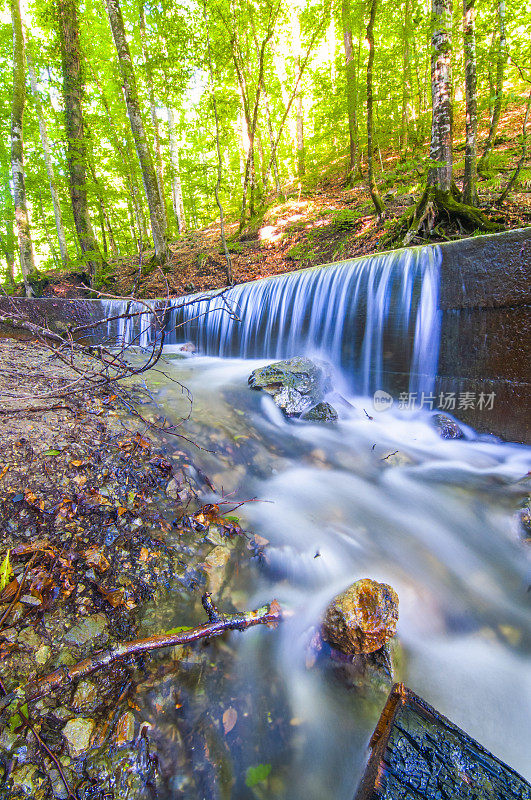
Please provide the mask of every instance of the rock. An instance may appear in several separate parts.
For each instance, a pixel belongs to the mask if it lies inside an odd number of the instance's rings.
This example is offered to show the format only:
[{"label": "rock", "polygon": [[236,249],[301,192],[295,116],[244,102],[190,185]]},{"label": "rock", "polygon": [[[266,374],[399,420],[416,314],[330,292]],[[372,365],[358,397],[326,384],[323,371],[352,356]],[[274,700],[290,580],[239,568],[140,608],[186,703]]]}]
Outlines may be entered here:
[{"label": "rock", "polygon": [[43,772],[35,764],[25,764],[15,769],[14,769],[10,776],[10,780],[15,788],[17,795],[9,795],[10,797],[29,798],[36,800],[44,796],[44,790],[47,780]]},{"label": "rock", "polygon": [[67,722],[61,733],[67,741],[69,752],[72,758],[76,758],[86,753],[90,746],[90,742],[95,724],[94,720],[83,718],[75,718]]},{"label": "rock", "polygon": [[96,614],[87,618],[87,619],[71,628],[64,636],[64,642],[69,645],[80,647],[88,643],[97,641],[97,645],[103,645],[108,641],[107,620],[104,614]]},{"label": "rock", "polygon": [[310,422],[336,422],[338,419],[338,414],[334,407],[327,402],[320,402],[301,415],[301,419]]},{"label": "rock", "polygon": [[274,397],[275,402],[284,412],[288,416],[297,416],[306,411],[313,405],[320,402],[324,394],[331,389],[331,370],[325,362],[311,360],[304,357],[296,357],[288,360],[277,362],[255,370],[250,375],[248,381],[250,388],[264,391]]},{"label": "rock", "polygon": [[366,578],[357,581],[336,597],[328,606],[323,623],[323,638],[336,649],[346,654],[372,653],[384,646],[395,634],[398,617],[398,595],[389,585]]},{"label": "rock", "polygon": [[458,424],[450,417],[441,413],[437,413],[431,418],[432,423],[441,437],[445,439],[459,439],[464,437],[464,434]]},{"label": "rock", "polygon": [[131,711],[127,711],[119,718],[114,735],[114,742],[116,746],[120,747],[133,741],[135,730],[135,721],[134,716]]},{"label": "rock", "polygon": [[100,700],[97,688],[94,684],[87,680],[82,680],[78,685],[72,700],[72,706],[75,711],[80,712],[92,712],[100,704]]},{"label": "rock", "polygon": [[311,404],[311,400],[303,395],[295,389],[288,387],[283,387],[280,391],[274,395],[274,403],[288,416],[295,416],[299,415],[304,411],[308,409]]}]

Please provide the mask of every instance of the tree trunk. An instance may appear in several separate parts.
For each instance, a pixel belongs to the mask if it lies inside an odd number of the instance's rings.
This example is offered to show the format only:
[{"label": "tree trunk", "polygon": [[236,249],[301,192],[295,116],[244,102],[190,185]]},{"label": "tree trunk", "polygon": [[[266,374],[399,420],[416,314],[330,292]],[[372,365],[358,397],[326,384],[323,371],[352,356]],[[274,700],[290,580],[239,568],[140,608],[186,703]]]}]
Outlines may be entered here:
[{"label": "tree trunk", "polygon": [[93,231],[88,208],[86,178],[87,164],[82,102],[84,91],[77,6],[77,0],[57,0],[63,76],[63,92],[65,112],[65,123],[67,138],[67,162],[70,192],[75,226],[83,258],[86,262],[89,274],[94,277],[96,268],[103,260]]},{"label": "tree trunk", "polygon": [[345,58],[346,86],[346,93],[349,133],[349,164],[347,184],[352,187],[356,177],[360,177],[359,148],[359,137],[357,115],[357,77],[356,62],[354,58],[350,0],[343,0],[341,9]]},{"label": "tree trunk", "polygon": [[433,185],[444,192],[449,192],[452,184],[452,112],[451,89],[451,28],[452,0],[432,0],[432,46],[431,69],[432,114],[430,157],[431,164],[428,175],[428,185]]},{"label": "tree trunk", "polygon": [[[270,158],[272,156],[272,168],[275,185],[275,191],[277,196],[280,196],[281,192],[281,187],[279,175],[278,162],[276,153],[274,133],[273,130],[271,113],[268,96],[263,79],[262,82],[262,94],[264,101],[270,146]],[[265,165],[263,182],[265,193],[267,180],[267,169]]]},{"label": "tree trunk", "polygon": [[67,268],[69,260],[67,250],[66,237],[55,177],[53,168],[51,152],[46,123],[39,94],[35,73],[29,51],[27,51],[27,61],[31,84],[31,88],[37,114],[42,147],[48,178],[55,220],[60,256],[63,267]]},{"label": "tree trunk", "polygon": [[465,167],[463,185],[463,201],[471,205],[477,205],[477,193],[476,182],[477,174],[476,151],[477,114],[476,48],[475,35],[475,0],[463,0],[463,28],[465,73],[466,121]]},{"label": "tree trunk", "polygon": [[25,85],[25,65],[23,32],[19,0],[10,0],[13,29],[13,78],[11,120],[11,165],[14,195],[15,217],[18,236],[21,270],[26,289],[27,296],[33,296],[30,280],[38,276],[34,261],[31,233],[26,201],[24,166],[23,123],[26,96]]},{"label": "tree trunk", "polygon": [[176,138],[173,109],[169,106],[167,110],[168,128],[171,163],[173,172],[172,181],[172,200],[173,208],[178,227],[179,234],[185,233],[186,225],[180,176],[179,153]]},{"label": "tree trunk", "polygon": [[162,221],[163,215],[157,179],[142,119],[132,60],[126,38],[123,20],[118,0],[106,0],[107,11],[116,48],[125,95],[126,104],[132,132],[143,178],[145,192],[150,214],[151,227],[155,251],[156,260],[160,263],[166,263],[169,257],[169,250]]},{"label": "tree trunk", "polygon": [[14,271],[15,262],[14,243],[13,219],[10,214],[5,220],[5,226],[6,230],[5,235],[0,234],[0,244],[6,263],[6,282],[10,288],[15,288]]},{"label": "tree trunk", "polygon": [[159,191],[162,215],[162,224],[164,232],[166,233],[168,222],[164,189],[163,170],[163,166],[160,141],[159,124],[157,115],[152,75],[147,47],[147,43],[145,19],[144,6],[142,0],[139,5],[140,27],[140,31],[146,76],[146,81],[150,106],[150,111],[153,129],[155,149],[155,157],[157,180]]},{"label": "tree trunk", "polygon": [[100,226],[102,233],[104,252],[107,253],[106,228],[108,233],[109,244],[113,257],[117,257],[118,250],[110,217],[104,197],[104,193],[99,182],[92,160],[89,160],[89,167],[96,194],[99,204]]},{"label": "tree trunk", "polygon": [[[305,157],[304,134],[304,117],[303,96],[302,83],[300,81],[296,97],[296,131],[297,153],[297,175],[300,180],[305,174]],[[298,71],[300,71],[301,61],[301,38],[299,12],[297,6],[293,5],[291,11],[291,26],[292,50],[295,63]]]},{"label": "tree trunk", "polygon": [[374,53],[374,25],[376,17],[378,0],[371,0],[369,21],[367,27],[367,39],[369,50],[367,69],[367,131],[368,163],[368,187],[378,218],[382,218],[385,214],[385,206],[376,186],[374,175],[374,133],[373,110],[373,75]]},{"label": "tree trunk", "polygon": [[489,159],[494,143],[501,114],[503,98],[503,92],[505,69],[508,57],[507,52],[505,22],[505,0],[499,0],[498,5],[499,38],[498,47],[496,73],[496,92],[494,100],[493,110],[488,135],[483,152],[478,164],[478,171],[481,173],[487,171],[488,167]]},{"label": "tree trunk", "polygon": [[410,0],[405,0],[403,34],[402,94],[401,107],[401,120],[400,153],[402,158],[405,158],[407,152],[408,144],[409,108],[411,90],[410,46],[411,6]]}]

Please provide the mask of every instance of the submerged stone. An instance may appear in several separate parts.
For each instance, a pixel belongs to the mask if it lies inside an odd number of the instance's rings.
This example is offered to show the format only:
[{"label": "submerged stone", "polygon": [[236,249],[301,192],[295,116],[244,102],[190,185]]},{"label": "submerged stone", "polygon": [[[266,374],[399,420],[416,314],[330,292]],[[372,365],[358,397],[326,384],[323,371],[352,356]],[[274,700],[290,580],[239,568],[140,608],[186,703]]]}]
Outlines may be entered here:
[{"label": "submerged stone", "polygon": [[432,417],[432,423],[441,437],[445,439],[459,439],[464,437],[463,432],[458,424],[450,417],[439,412]]},{"label": "submerged stone", "polygon": [[336,649],[346,654],[372,653],[384,646],[395,634],[398,618],[398,596],[391,586],[366,578],[357,581],[336,597],[328,606],[323,623],[323,638]]},{"label": "submerged stone", "polygon": [[84,754],[89,749],[91,737],[94,729],[94,720],[83,718],[75,718],[68,721],[63,729],[62,733],[67,742],[69,751],[72,758],[76,758]]},{"label": "submerged stone", "polygon": [[336,422],[338,419],[338,414],[335,408],[327,402],[320,402],[301,415],[301,420],[312,422]]}]

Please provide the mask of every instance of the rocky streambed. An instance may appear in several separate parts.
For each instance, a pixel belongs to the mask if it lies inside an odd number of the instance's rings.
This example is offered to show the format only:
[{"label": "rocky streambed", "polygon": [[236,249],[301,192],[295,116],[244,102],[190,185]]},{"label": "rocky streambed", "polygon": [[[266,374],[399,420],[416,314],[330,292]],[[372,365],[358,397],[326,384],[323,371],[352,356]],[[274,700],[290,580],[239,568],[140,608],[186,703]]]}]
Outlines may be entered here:
[{"label": "rocky streambed", "polygon": [[[209,486],[188,455],[173,446],[170,457],[147,435],[145,425],[123,409],[111,387],[97,394],[88,386],[72,395],[67,389],[78,376],[50,350],[39,345],[0,339],[0,389],[4,398],[0,414],[0,688],[4,695],[60,668],[66,669],[101,649],[110,650],[117,643],[165,631],[157,610],[162,599],[171,596],[179,625],[186,627],[205,621],[200,598],[208,590],[224,600],[224,611],[236,610],[222,592],[232,573],[256,555],[255,542],[244,534],[234,518],[224,518],[217,505],[203,506],[198,497]],[[0,795],[3,800],[26,797],[35,800],[55,798],[145,798],[172,790],[164,780],[175,780],[175,763],[165,772],[167,754],[157,753],[157,734],[142,707],[147,692],[163,720],[165,709],[183,706],[175,700],[217,657],[200,645],[176,648],[164,657],[128,658],[71,686],[67,680],[59,690],[31,704],[11,705],[0,720]],[[205,755],[207,735],[198,732],[183,713],[181,749],[173,754],[180,766],[179,786],[190,793],[202,782],[217,783],[208,773],[224,760],[219,754]],[[189,756],[202,740],[199,758]],[[185,675],[180,686],[175,674]]]}]

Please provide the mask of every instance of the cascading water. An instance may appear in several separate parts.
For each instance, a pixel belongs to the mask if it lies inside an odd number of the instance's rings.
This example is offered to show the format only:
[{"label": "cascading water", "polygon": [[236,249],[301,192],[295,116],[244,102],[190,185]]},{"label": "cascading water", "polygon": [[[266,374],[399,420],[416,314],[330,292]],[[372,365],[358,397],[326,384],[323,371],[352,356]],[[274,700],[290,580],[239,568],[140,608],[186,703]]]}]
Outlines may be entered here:
[{"label": "cascading water", "polygon": [[167,327],[167,343],[191,339],[203,354],[249,358],[288,358],[296,355],[318,353],[343,370],[351,389],[364,394],[383,388],[392,388],[393,374],[406,389],[408,376],[410,391],[431,391],[437,365],[440,327],[439,313],[437,309],[439,278],[440,251],[435,246],[397,251],[286,274],[281,276],[239,285],[221,294],[172,302]]},{"label": "cascading water", "polygon": [[[166,343],[193,340],[203,357],[173,359],[175,348],[166,347],[163,368],[145,376],[157,408],[143,412],[178,423],[190,410],[181,388],[186,385],[194,399],[191,415],[181,430],[201,447],[192,456],[218,489],[208,500],[257,498],[237,511],[243,526],[268,543],[264,563],[252,575],[252,589],[244,581],[246,557],[233,564],[233,578],[218,588],[219,606],[255,607],[275,597],[294,614],[275,631],[253,630],[231,640],[238,653],[226,685],[214,676],[217,651],[198,690],[218,715],[209,740],[230,760],[232,773],[211,796],[241,799],[294,800],[352,800],[366,754],[367,742],[384,702],[368,692],[348,689],[308,656],[308,643],[326,605],[335,594],[357,578],[370,577],[392,584],[400,598],[398,678],[523,774],[530,773],[524,699],[531,693],[528,665],[530,633],[526,610],[526,558],[514,511],[529,489],[524,479],[531,466],[530,449],[466,432],[462,440],[444,441],[436,433],[427,410],[393,408],[370,415],[368,394],[379,388],[431,392],[436,370],[440,330],[438,304],[440,250],[426,247],[345,262],[233,287],[221,296],[174,301],[166,319]],[[346,384],[338,424],[324,425],[287,421],[269,397],[249,390],[246,377],[266,360],[316,353],[333,363]],[[156,697],[149,711],[163,759],[182,738],[180,703],[174,719],[160,719]],[[134,323],[108,329],[109,337],[146,345],[153,334],[144,305]],[[199,800],[208,795],[176,766],[165,799]],[[174,594],[156,606],[161,631],[183,623],[183,613]],[[226,711],[238,718],[230,734],[222,734]],[[255,785],[246,780],[249,768],[270,776]],[[106,305],[105,315],[118,315],[126,305]],[[204,705],[198,695],[198,725],[205,726]],[[148,612],[144,635],[154,633]],[[269,735],[281,728],[283,737]]]},{"label": "cascading water", "polygon": [[[438,356],[440,325],[438,299],[440,252],[437,247],[423,247],[387,253],[296,272],[236,286],[224,292],[170,301],[166,324],[166,344],[191,340],[204,355],[281,359],[303,354],[319,354],[341,369],[350,389],[367,395],[379,388],[432,392]],[[105,316],[110,317],[106,337],[120,344],[148,345],[153,334],[149,310],[135,301],[103,301]],[[128,311],[133,317],[123,317]]]}]

